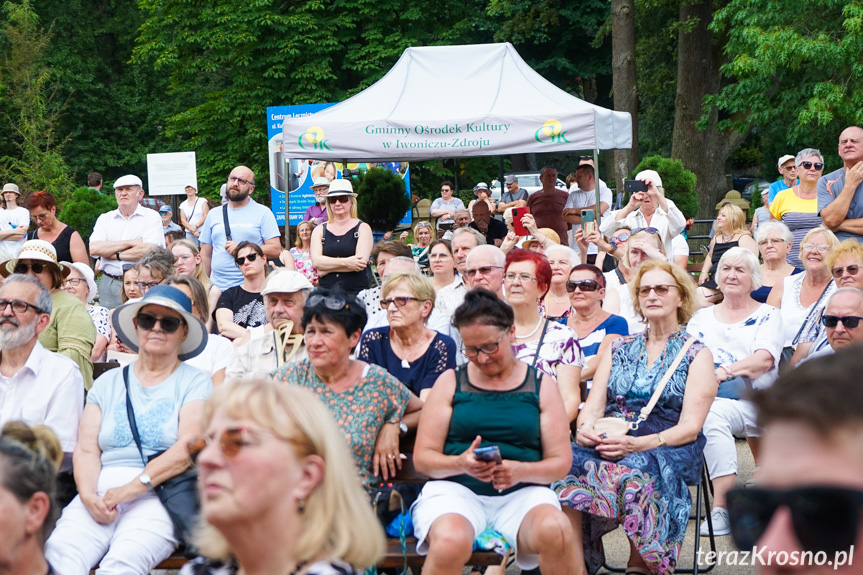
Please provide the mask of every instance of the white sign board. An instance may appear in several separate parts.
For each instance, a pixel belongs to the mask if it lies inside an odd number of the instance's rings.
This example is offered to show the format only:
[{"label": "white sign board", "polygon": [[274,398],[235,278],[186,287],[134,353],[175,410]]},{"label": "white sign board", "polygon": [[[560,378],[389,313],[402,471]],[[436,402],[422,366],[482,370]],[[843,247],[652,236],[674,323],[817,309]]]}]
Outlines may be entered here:
[{"label": "white sign board", "polygon": [[181,195],[185,193],[185,186],[192,184],[197,190],[196,156],[195,152],[178,152],[172,153],[147,154],[148,179],[147,194],[151,196],[172,195]]}]

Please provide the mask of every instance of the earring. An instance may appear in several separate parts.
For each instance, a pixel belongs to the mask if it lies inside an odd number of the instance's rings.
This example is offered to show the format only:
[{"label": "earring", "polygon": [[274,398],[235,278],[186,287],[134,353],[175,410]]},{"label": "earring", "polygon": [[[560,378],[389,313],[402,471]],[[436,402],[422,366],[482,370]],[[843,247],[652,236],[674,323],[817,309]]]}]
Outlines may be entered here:
[{"label": "earring", "polygon": [[297,509],[299,514],[303,514],[305,511],[305,505],[304,500],[300,499],[297,503]]}]

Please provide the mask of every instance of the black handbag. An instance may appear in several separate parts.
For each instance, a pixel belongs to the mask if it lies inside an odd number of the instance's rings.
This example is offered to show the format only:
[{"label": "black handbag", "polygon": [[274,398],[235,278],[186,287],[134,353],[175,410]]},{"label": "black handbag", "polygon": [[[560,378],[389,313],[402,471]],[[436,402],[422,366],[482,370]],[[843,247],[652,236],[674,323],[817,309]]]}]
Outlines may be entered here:
[{"label": "black handbag", "polygon": [[[198,472],[190,467],[183,472],[152,488],[168,513],[174,526],[175,537],[180,541],[182,553],[188,557],[195,557],[199,554],[191,543],[192,535],[197,525],[200,512],[200,506],[197,489]],[[129,380],[129,364],[123,368],[123,377],[126,393],[126,408],[132,434],[144,465],[164,452],[159,452],[145,459],[143,452],[130,395]]]}]

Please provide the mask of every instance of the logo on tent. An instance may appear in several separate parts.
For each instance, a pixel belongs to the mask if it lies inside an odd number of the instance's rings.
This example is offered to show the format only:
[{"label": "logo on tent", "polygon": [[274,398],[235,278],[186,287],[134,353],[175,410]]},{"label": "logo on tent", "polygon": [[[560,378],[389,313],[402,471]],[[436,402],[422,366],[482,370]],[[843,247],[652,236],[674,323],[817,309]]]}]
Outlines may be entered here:
[{"label": "logo on tent", "polygon": [[566,132],[562,130],[562,124],[558,121],[553,119],[551,120],[547,120],[535,133],[535,138],[538,143],[569,143],[565,136]]},{"label": "logo on tent", "polygon": [[[327,144],[327,140],[324,137],[324,133],[321,127],[312,127],[298,137],[298,145],[305,150],[316,150],[320,151],[325,150],[332,150]],[[311,144],[311,148],[304,144],[304,139],[309,144]]]}]

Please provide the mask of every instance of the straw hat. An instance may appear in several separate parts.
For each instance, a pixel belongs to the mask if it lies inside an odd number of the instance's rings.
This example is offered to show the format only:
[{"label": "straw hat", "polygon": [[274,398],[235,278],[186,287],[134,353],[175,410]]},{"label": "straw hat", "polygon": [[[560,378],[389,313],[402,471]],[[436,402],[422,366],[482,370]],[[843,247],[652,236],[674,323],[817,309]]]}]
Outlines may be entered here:
[{"label": "straw hat", "polygon": [[35,239],[37,240],[29,240],[24,243],[18,257],[7,261],[0,264],[0,276],[5,278],[12,274],[19,260],[23,260],[42,261],[55,266],[60,269],[61,273],[64,278],[69,275],[70,269],[58,262],[55,249],[53,245],[47,241]]}]

